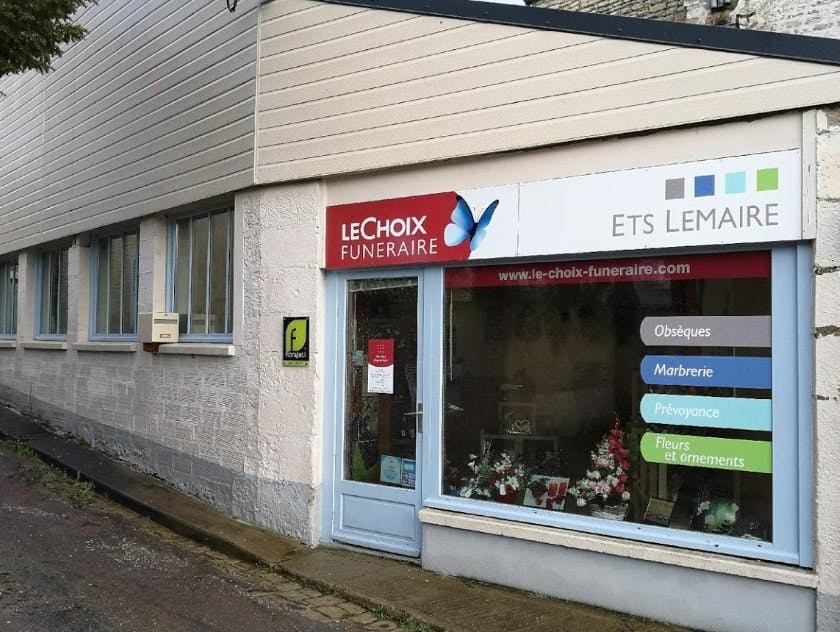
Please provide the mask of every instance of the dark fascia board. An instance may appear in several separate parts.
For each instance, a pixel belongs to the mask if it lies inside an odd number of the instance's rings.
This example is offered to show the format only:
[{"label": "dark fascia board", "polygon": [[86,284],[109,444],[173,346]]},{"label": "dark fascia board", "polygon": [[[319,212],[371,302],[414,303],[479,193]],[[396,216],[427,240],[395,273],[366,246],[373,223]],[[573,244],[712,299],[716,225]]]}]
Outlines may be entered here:
[{"label": "dark fascia board", "polygon": [[840,65],[840,39],[824,38],[718,26],[711,26],[559,10],[472,0],[319,0],[326,3],[346,5],[499,24],[565,32],[652,43],[748,54],[760,56],[834,65]]}]

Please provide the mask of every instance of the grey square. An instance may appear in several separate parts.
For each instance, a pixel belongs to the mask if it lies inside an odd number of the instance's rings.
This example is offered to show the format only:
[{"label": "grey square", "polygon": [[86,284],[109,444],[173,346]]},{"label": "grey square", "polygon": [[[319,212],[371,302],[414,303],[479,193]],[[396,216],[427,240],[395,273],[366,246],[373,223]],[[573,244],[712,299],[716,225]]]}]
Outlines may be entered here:
[{"label": "grey square", "polygon": [[678,199],[684,199],[685,195],[685,180],[681,178],[679,179],[667,179],[665,182],[665,200]]}]

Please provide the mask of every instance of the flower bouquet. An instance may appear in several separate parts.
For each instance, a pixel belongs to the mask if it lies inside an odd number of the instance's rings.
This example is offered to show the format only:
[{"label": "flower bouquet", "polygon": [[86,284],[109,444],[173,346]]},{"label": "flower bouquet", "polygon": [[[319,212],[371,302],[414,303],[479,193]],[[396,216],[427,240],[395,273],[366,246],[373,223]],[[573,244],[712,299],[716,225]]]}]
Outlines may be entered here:
[{"label": "flower bouquet", "polygon": [[581,478],[568,490],[568,494],[576,497],[576,503],[580,508],[592,503],[593,508],[604,509],[615,506],[616,510],[602,516],[600,512],[593,511],[593,515],[623,519],[630,499],[630,492],[628,491],[629,451],[624,444],[620,419],[616,416],[614,427],[597,443],[590,456],[590,464],[585,477]]},{"label": "flower bouquet", "polygon": [[484,448],[481,457],[471,453],[467,466],[473,475],[462,488],[460,493],[461,497],[490,499],[499,502],[511,503],[515,502],[521,489],[525,487],[526,479],[525,466],[515,455],[504,452],[497,454],[492,453],[489,443]]}]

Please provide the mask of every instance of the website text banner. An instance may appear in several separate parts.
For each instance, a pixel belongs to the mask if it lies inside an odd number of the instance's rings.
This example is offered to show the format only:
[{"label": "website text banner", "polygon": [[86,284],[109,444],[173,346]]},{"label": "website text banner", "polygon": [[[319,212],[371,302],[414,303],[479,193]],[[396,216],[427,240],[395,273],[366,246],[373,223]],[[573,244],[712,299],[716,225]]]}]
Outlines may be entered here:
[{"label": "website text banner", "polygon": [[543,263],[500,265],[493,266],[449,269],[445,271],[445,281],[448,288],[551,285],[651,281],[674,281],[694,279],[731,278],[767,278],[770,273],[770,256],[768,252],[746,252],[715,255],[699,255],[628,259],[598,260],[568,263]]},{"label": "website text banner", "polygon": [[519,256],[610,251],[686,246],[769,242],[802,239],[801,184],[801,158],[798,149],[776,152],[596,174],[522,184],[520,190]]}]

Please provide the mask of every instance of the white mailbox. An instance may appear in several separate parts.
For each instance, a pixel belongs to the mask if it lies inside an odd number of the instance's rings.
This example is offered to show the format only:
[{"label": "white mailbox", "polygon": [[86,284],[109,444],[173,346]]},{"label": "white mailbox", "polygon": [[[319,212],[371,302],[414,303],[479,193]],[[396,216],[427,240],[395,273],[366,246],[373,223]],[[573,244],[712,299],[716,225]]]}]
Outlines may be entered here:
[{"label": "white mailbox", "polygon": [[179,338],[179,314],[167,312],[153,312],[151,313],[140,313],[138,316],[138,327],[139,339],[141,343],[167,343],[178,342]]}]

